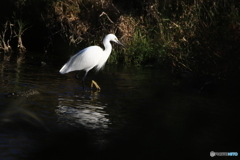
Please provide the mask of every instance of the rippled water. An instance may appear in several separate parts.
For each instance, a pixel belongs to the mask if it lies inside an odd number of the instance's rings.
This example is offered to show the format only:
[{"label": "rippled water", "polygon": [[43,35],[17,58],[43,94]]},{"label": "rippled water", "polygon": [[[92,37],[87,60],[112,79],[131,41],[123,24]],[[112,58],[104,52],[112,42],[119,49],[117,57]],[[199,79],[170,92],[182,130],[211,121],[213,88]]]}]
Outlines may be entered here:
[{"label": "rippled water", "polygon": [[[125,157],[131,157],[135,159],[158,159],[165,156],[171,157],[173,153],[180,156],[203,156],[208,158],[211,151],[240,151],[239,142],[239,95],[238,84],[233,84],[226,87],[217,84],[211,91],[194,87],[176,79],[164,69],[127,67],[112,65],[107,65],[104,70],[96,74],[92,72],[87,76],[86,91],[82,90],[81,81],[74,77],[76,73],[70,73],[62,76],[58,72],[61,65],[46,65],[34,64],[27,62],[17,64],[13,62],[0,62],[0,85],[1,89],[0,96],[0,159],[50,159],[49,155],[70,159],[76,155],[80,158],[98,158],[103,157],[111,159],[121,159]],[[95,79],[102,89],[100,92],[90,89],[90,79]]]}]

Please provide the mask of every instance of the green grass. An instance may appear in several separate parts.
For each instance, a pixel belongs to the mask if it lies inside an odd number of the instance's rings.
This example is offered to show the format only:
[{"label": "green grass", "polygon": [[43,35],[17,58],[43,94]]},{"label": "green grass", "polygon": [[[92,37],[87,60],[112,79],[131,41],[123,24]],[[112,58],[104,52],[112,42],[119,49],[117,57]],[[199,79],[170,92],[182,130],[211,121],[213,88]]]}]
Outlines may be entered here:
[{"label": "green grass", "polygon": [[[83,47],[95,44],[100,46],[103,36],[110,33],[115,33],[122,41],[127,43],[124,49],[120,46],[114,45],[114,49],[107,63],[116,63],[132,64],[136,66],[149,65],[159,65],[163,64],[170,68],[175,72],[188,70],[198,74],[211,75],[222,77],[239,73],[239,69],[240,51],[239,47],[240,41],[240,4],[237,0],[227,1],[198,0],[198,1],[187,0],[173,1],[154,1],[150,0],[142,1],[134,1],[129,9],[128,6],[129,1],[113,2],[110,0],[100,2],[91,0],[82,1],[76,0],[54,0],[48,1],[44,0],[40,0],[36,3],[25,1],[22,5],[16,6],[14,1],[3,0],[0,4],[8,4],[15,13],[24,21],[28,19],[30,24],[35,26],[31,28],[32,32],[46,31],[40,39],[48,39],[50,44],[56,35],[68,42],[70,48],[82,49]],[[12,12],[9,11],[4,14],[0,14],[1,24],[5,23],[6,17],[12,17]],[[99,17],[104,10],[107,16]],[[22,37],[24,42],[24,36],[28,35],[28,29]],[[34,43],[43,43],[41,42],[34,41]],[[26,46],[30,45],[23,42]],[[15,2],[22,2],[21,0]]]}]

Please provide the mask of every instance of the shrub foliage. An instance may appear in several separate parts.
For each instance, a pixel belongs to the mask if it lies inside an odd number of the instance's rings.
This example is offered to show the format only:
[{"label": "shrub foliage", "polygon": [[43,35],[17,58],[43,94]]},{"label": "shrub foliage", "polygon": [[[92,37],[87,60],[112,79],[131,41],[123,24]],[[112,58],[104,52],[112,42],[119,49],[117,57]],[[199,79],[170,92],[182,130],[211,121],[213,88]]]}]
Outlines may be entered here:
[{"label": "shrub foliage", "polygon": [[[170,68],[174,71],[188,70],[198,74],[209,74],[221,78],[239,73],[240,65],[239,61],[240,57],[239,51],[240,37],[240,3],[236,0],[175,0],[169,1],[165,0],[161,1],[155,0],[132,0],[131,2],[126,0],[118,1],[107,0],[103,1],[89,0],[34,0],[30,1],[20,0],[2,0],[0,3],[1,28],[0,29],[1,34],[0,47],[2,53],[6,44],[12,45],[11,41],[15,38],[10,30],[14,30],[15,25],[5,25],[8,24],[16,24],[16,22],[28,22],[32,27],[28,30],[24,30],[25,34],[20,36],[28,36],[32,33],[40,30],[45,31],[39,37],[45,41],[43,48],[48,52],[54,48],[49,49],[49,44],[53,42],[57,37],[67,42],[68,46],[77,50],[87,45],[97,44],[101,44],[101,40],[107,33],[115,33],[124,44],[126,44],[127,48],[116,47],[109,60],[110,63],[118,63],[133,64],[138,66],[143,65],[157,65],[162,64]],[[23,42],[27,47],[28,41]],[[27,25],[22,27],[28,28]]]}]

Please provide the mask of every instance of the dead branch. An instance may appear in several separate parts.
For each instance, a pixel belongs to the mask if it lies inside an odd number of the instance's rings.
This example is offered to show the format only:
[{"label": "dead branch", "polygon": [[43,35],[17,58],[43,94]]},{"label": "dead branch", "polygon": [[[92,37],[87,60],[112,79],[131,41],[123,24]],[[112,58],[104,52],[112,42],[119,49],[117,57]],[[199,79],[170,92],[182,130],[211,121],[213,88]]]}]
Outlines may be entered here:
[{"label": "dead branch", "polygon": [[98,16],[101,17],[104,15],[106,16],[108,20],[112,23],[114,23],[105,12],[103,12]]},{"label": "dead branch", "polygon": [[[12,49],[9,43],[12,38],[12,28],[13,24],[12,24],[8,21],[3,25],[3,29],[0,34],[0,49],[3,50],[4,53],[11,53],[12,51]],[[9,29],[10,30],[10,34],[7,40],[6,39],[6,33]]]}]

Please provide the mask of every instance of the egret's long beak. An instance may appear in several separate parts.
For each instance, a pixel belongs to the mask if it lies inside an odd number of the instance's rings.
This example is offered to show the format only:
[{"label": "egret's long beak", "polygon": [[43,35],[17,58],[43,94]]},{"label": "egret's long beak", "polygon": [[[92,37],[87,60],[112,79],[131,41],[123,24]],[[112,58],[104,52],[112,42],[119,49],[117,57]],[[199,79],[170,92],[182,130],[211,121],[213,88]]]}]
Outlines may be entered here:
[{"label": "egret's long beak", "polygon": [[126,48],[120,41],[116,41],[116,43],[117,43],[125,48]]}]

